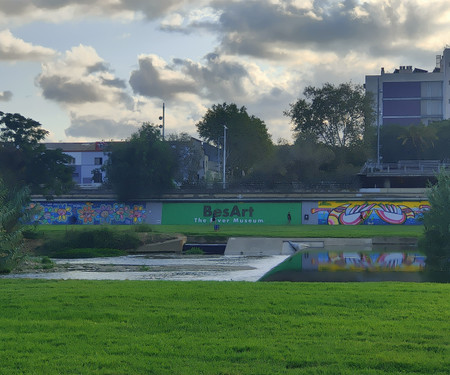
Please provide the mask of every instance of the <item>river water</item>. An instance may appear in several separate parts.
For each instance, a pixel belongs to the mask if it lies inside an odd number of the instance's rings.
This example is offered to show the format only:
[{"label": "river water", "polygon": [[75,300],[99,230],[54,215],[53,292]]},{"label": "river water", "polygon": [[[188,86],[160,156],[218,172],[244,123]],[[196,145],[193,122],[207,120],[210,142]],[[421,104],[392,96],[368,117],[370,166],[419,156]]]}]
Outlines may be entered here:
[{"label": "river water", "polygon": [[169,255],[159,255],[145,256],[139,255],[108,258],[101,258],[62,260],[52,259],[55,263],[54,270],[49,270],[45,272],[27,272],[0,276],[0,278],[65,279],[96,280],[166,280],[189,281],[199,280],[210,281],[256,281],[271,269],[286,259],[288,256],[282,255],[257,257],[212,255],[191,255],[171,254]]}]

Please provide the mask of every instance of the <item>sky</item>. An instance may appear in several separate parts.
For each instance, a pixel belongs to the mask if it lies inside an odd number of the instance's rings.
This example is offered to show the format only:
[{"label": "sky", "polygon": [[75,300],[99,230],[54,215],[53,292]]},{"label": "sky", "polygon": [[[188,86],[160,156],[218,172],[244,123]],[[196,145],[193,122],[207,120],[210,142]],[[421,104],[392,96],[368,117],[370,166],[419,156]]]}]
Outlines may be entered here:
[{"label": "sky", "polygon": [[346,82],[363,85],[366,75],[379,74],[381,66],[389,73],[402,64],[432,71],[438,54],[450,43],[450,7],[447,0],[163,0],[0,0],[0,111],[20,114],[41,123],[43,128],[49,131],[47,142],[82,142],[126,139],[146,121],[159,126],[164,102],[165,108],[165,134],[185,132],[198,138],[195,125],[214,104],[234,103],[265,122],[274,142],[281,138],[292,142],[292,125],[283,112],[301,96],[306,86],[320,87],[327,82],[337,85]]}]

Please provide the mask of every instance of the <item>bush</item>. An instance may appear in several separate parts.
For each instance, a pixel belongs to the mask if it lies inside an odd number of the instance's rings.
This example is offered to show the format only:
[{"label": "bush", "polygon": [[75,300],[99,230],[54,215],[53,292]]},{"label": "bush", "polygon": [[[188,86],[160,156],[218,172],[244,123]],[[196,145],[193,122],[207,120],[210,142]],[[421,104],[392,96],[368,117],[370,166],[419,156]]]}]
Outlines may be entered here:
[{"label": "bush", "polygon": [[193,247],[191,248],[186,251],[185,250],[185,254],[191,255],[196,254],[204,254],[203,248],[202,250],[200,247]]},{"label": "bush", "polygon": [[429,189],[428,196],[431,207],[429,211],[424,214],[424,224],[425,232],[424,237],[420,240],[419,245],[421,249],[426,255],[426,269],[429,280],[439,282],[450,282],[450,218],[449,214],[450,208],[450,173],[443,171],[438,176],[437,183]]},{"label": "bush", "polygon": [[142,233],[146,233],[151,232],[153,231],[152,227],[148,224],[141,224],[134,226],[134,228],[135,232]]},{"label": "bush", "polygon": [[33,228],[34,229],[26,229],[22,231],[22,234],[25,239],[36,239],[43,238],[43,236],[44,236],[42,232],[38,232],[37,230]]},{"label": "bush", "polygon": [[74,231],[66,232],[62,238],[53,239],[46,242],[35,251],[40,255],[47,255],[53,257],[57,254],[62,254],[68,250],[79,249],[110,249],[121,250],[120,255],[123,255],[124,250],[135,249],[140,245],[140,241],[134,233],[123,232],[119,231],[114,232],[105,228],[100,229],[79,231]]},{"label": "bush", "polygon": [[53,258],[64,259],[91,258],[102,257],[113,257],[127,255],[125,251],[117,249],[113,249],[85,248],[78,248],[74,249],[67,249],[55,252],[52,255]]}]

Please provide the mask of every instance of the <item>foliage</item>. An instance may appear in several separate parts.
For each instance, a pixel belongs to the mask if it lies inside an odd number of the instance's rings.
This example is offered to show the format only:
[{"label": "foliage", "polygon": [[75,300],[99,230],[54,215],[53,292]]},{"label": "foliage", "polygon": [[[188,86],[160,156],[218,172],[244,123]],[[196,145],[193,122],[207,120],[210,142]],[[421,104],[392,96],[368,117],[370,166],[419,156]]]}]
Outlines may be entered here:
[{"label": "foliage", "polygon": [[191,247],[191,248],[185,251],[184,254],[189,255],[193,255],[204,254],[204,252],[202,248],[198,247]]},{"label": "foliage", "polygon": [[34,120],[26,118],[19,114],[13,114],[0,112],[0,165],[5,184],[10,187],[19,186],[29,186],[32,193],[49,196],[56,195],[69,191],[74,185],[72,178],[73,168],[68,165],[73,160],[70,156],[63,153],[61,149],[48,150],[41,142],[49,132],[41,128],[41,124]]},{"label": "foliage", "polygon": [[435,122],[428,125],[419,124],[406,126],[393,124],[381,127],[380,136],[381,153],[384,162],[396,162],[399,160],[443,160],[450,159],[450,149],[448,146],[450,143],[450,120]]},{"label": "foliage", "polygon": [[105,167],[106,171],[106,177],[109,183],[118,196],[119,200],[126,201],[133,199],[149,197],[154,195],[159,194],[172,187],[172,183],[176,168],[176,161],[169,144],[161,139],[161,135],[159,129],[149,123],[144,123],[140,129],[132,135],[128,142],[117,143],[112,145],[111,152]]},{"label": "foliage", "polygon": [[25,216],[23,208],[29,200],[29,191],[27,187],[23,187],[18,190],[8,190],[0,178],[0,273],[4,272],[8,272],[12,270],[20,256],[20,251],[23,240],[22,233],[22,227],[20,219]]},{"label": "foliage", "polygon": [[[409,225],[338,225],[334,226],[322,225],[294,225],[276,226],[264,225],[260,226],[238,225],[221,225],[221,232],[215,232],[212,225],[208,223],[204,225],[149,225],[152,229],[151,231],[153,235],[163,234],[167,235],[180,233],[189,237],[192,236],[205,237],[212,243],[217,243],[226,242],[229,237],[280,237],[319,238],[323,237],[338,238],[352,238],[391,237],[412,237],[417,238],[422,234],[423,226]],[[44,234],[44,238],[51,239],[58,239],[65,235],[67,227],[59,225],[39,225],[39,231]],[[115,233],[134,233],[139,226],[129,225],[108,225],[108,228]],[[94,230],[90,226],[78,225],[70,228],[70,232],[81,232]]]},{"label": "foliage", "polygon": [[301,140],[310,140],[331,146],[344,147],[358,146],[370,139],[369,134],[374,131],[372,125],[374,118],[371,95],[365,94],[363,86],[349,83],[342,83],[338,87],[326,82],[321,89],[311,86],[306,87],[303,93],[305,97],[290,105],[290,109],[283,113],[291,118],[297,138]]},{"label": "foliage", "polygon": [[[70,254],[74,252],[83,253],[89,253],[93,254],[93,251],[85,251],[93,248],[102,249],[108,249],[125,250],[137,248],[141,244],[135,233],[131,232],[110,230],[106,228],[94,229],[89,228],[81,231],[66,231],[60,236],[54,236],[43,243],[36,251],[38,255],[45,255],[53,257],[64,257],[60,254]],[[78,252],[76,249],[83,249]],[[120,256],[124,253],[120,251]]]},{"label": "foliage", "polygon": [[187,184],[193,184],[198,183],[199,179],[198,173],[202,163],[203,153],[201,142],[194,139],[186,133],[181,133],[179,134],[170,134],[167,138],[168,141],[177,161],[178,167],[174,177],[175,182],[180,185]]},{"label": "foliage", "polygon": [[434,281],[441,281],[450,282],[450,218],[449,214],[450,210],[450,173],[447,171],[442,171],[437,178],[437,183],[428,190],[428,197],[431,208],[424,216],[424,226],[425,230],[424,237],[420,242],[420,246],[427,256],[426,266],[430,279]]},{"label": "foliage", "polygon": [[321,184],[332,183],[341,183],[350,184],[355,182],[355,177],[359,170],[366,160],[366,153],[363,151],[359,152],[357,146],[351,148],[347,147],[340,148],[332,147],[322,144],[317,144],[307,140],[297,140],[294,145],[285,144],[274,146],[274,151],[273,156],[256,164],[251,174],[246,181],[263,183],[265,187],[279,190],[282,189],[292,189],[295,187],[303,189]]},{"label": "foliage", "polygon": [[291,283],[125,281],[39,280],[1,280],[0,305],[0,351],[2,355],[2,373],[7,374],[171,374],[383,374],[429,374],[444,375],[450,372],[448,339],[449,299],[450,285],[413,283]]},{"label": "foliage", "polygon": [[59,250],[51,254],[52,258],[63,259],[82,259],[86,258],[109,257],[114,257],[127,255],[126,251],[117,249],[91,248],[74,248],[76,249],[68,248],[70,249]]},{"label": "foliage", "polygon": [[224,126],[227,127],[227,137],[226,141],[227,155],[227,172],[235,177],[239,177],[248,173],[255,164],[257,162],[271,154],[273,145],[265,123],[260,119],[247,113],[247,109],[244,107],[238,108],[236,104],[230,104],[225,103],[221,104],[213,105],[196,125],[200,137],[213,144],[220,146],[224,146]]}]

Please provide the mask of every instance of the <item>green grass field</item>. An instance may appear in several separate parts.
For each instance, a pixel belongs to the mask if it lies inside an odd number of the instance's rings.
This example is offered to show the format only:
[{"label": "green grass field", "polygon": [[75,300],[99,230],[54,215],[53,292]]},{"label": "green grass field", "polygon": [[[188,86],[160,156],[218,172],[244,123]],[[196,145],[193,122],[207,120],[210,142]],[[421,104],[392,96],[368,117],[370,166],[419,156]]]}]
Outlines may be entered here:
[{"label": "green grass field", "polygon": [[[241,236],[272,237],[370,237],[418,237],[423,234],[423,226],[384,225],[332,226],[319,225],[283,226],[258,226],[222,225],[219,232],[215,232],[212,225],[167,225],[119,226],[107,225],[106,228],[123,231],[137,231],[140,227],[144,230],[150,230],[155,233],[163,233],[168,234],[179,233],[191,236],[220,237]],[[39,225],[36,230],[47,235],[61,233],[72,230],[82,230],[99,228],[102,226],[75,226]]]},{"label": "green grass field", "polygon": [[420,283],[286,283],[95,281],[0,280],[0,374],[269,374],[450,374],[450,285]]}]

